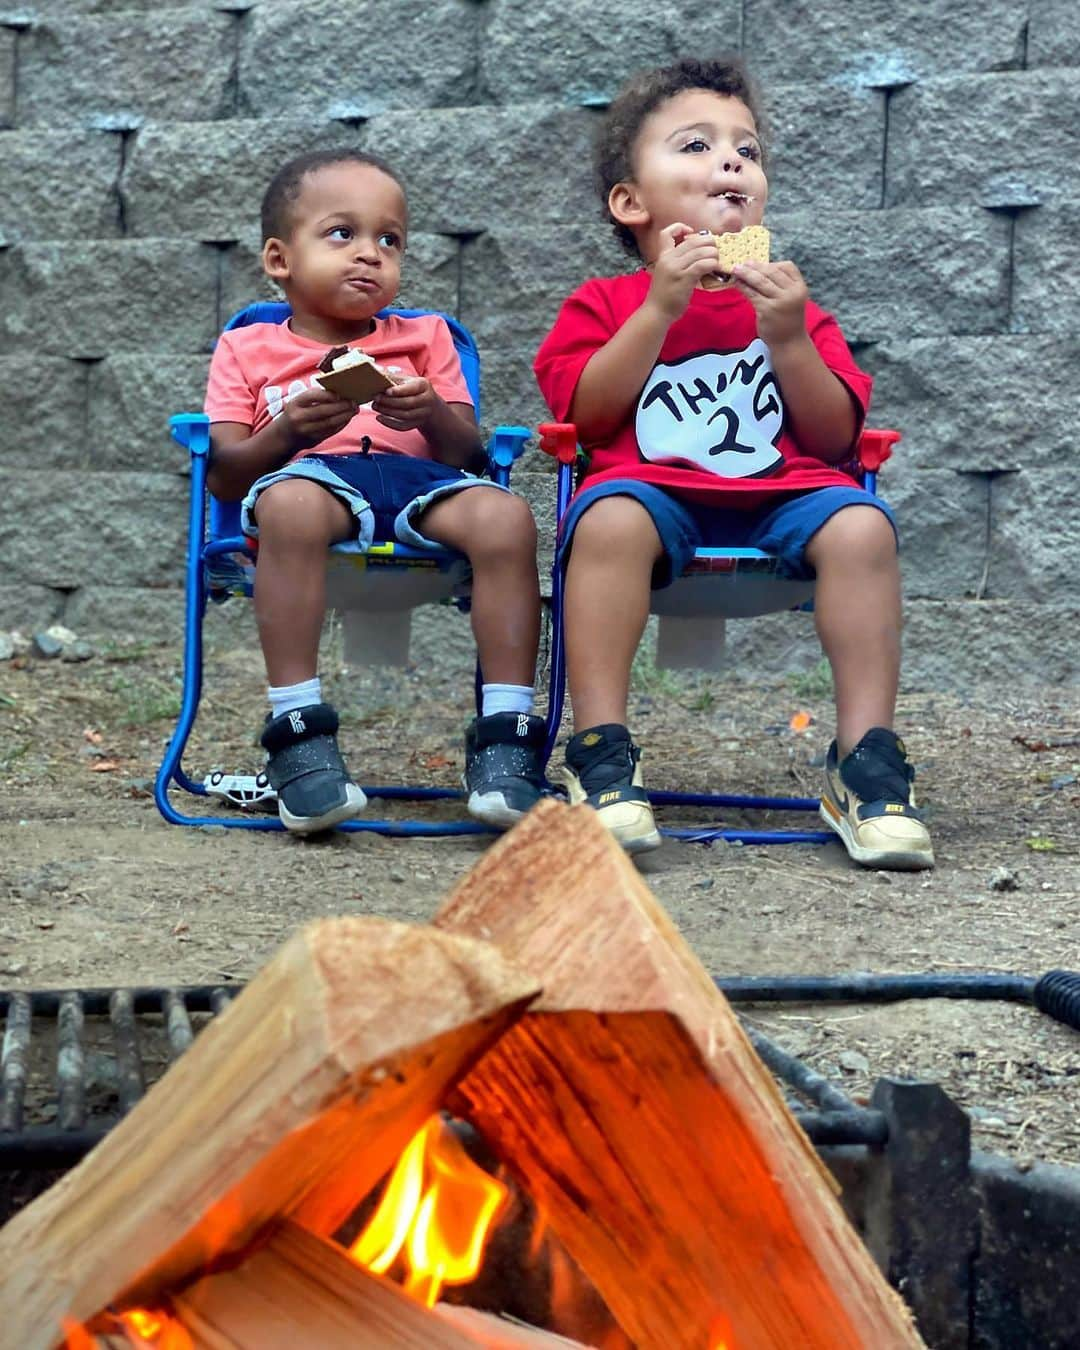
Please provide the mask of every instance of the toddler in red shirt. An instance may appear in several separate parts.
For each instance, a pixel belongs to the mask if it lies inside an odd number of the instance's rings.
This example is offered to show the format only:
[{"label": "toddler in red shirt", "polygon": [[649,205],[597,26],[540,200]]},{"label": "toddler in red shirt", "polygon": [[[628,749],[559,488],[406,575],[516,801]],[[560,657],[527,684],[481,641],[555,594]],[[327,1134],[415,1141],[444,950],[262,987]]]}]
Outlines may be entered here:
[{"label": "toddler in red shirt", "polygon": [[913,770],[892,727],[899,674],[901,611],[895,526],[889,508],[838,467],[851,458],[868,406],[871,381],[855,364],[835,320],[811,301],[793,261],[739,263],[727,289],[703,289],[702,280],[717,271],[716,235],[761,224],[768,192],[756,94],[738,58],[687,60],[635,77],[606,112],[596,151],[597,183],[618,237],[643,266],[627,275],[588,281],[568,298],[536,357],[535,374],[555,418],[575,423],[589,466],[560,530],[560,561],[566,569],[565,619],[568,678],[576,729],[565,754],[571,801],[589,803],[630,852],[652,849],[660,843],[626,717],[630,667],[648,615],[650,587],[670,584],[700,546],[752,546],[778,555],[790,576],[816,577],[815,621],[836,685],[837,736],[828,753],[821,815],[863,865],[914,869],[934,866],[930,835],[913,799]]}]

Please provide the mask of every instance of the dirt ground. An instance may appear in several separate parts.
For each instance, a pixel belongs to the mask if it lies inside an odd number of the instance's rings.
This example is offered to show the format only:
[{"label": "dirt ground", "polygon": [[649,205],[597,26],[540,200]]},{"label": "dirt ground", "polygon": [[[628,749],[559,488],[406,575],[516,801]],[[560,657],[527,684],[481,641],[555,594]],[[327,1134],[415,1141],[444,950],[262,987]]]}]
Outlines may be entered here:
[{"label": "dirt ground", "polygon": [[[326,914],[373,914],[423,922],[487,844],[483,837],[403,841],[356,833],[307,842],[277,834],[169,827],[149,796],[151,781],[180,698],[177,650],[111,643],[82,665],[18,657],[0,665],[0,988],[221,983],[247,980],[299,923]],[[668,843],[641,863],[649,883],[713,974],[1012,971],[1035,974],[1054,967],[1080,968],[1080,691],[985,689],[963,697],[910,691],[899,713],[934,832],[939,867],[931,874],[875,874],[855,868],[838,845],[759,848]],[[877,1006],[755,1008],[749,1020],[862,1099],[880,1074],[935,1079],[971,1111],[976,1146],[1030,1160],[1080,1163],[1080,1034],[1015,1005],[929,1001]],[[671,675],[642,660],[636,669],[631,722],[645,748],[649,786],[814,794],[831,726],[830,695],[821,671],[766,687]],[[328,691],[343,714],[343,747],[360,781],[454,784],[460,772],[471,681],[449,682],[425,672],[344,672],[332,636],[327,649]],[[264,697],[257,649],[222,648],[208,655],[204,707],[185,762],[196,778],[214,767],[255,772],[261,757],[254,739]],[[454,804],[400,808],[400,815],[453,818],[461,808]],[[790,730],[789,719],[802,710],[814,719],[802,735]],[[677,823],[705,819],[683,810]]]}]

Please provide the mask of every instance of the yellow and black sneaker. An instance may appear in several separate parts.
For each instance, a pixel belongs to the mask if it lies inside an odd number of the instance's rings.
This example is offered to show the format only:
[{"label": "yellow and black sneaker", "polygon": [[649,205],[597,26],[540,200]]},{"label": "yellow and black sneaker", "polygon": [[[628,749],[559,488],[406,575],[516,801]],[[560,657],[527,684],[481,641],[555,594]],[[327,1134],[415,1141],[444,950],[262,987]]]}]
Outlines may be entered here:
[{"label": "yellow and black sneaker", "polygon": [[865,866],[885,869],[914,870],[933,868],[935,861],[929,833],[915,802],[913,786],[914,771],[907,758],[903,742],[890,729],[875,727],[865,734],[856,747],[839,763],[836,741],[830,746],[825,767],[825,791],[820,804],[820,816],[840,837],[852,859]]},{"label": "yellow and black sneaker", "polygon": [[567,744],[565,776],[571,806],[584,803],[596,810],[601,821],[628,853],[648,851],[660,847],[661,839],[643,783],[640,762],[641,751],[632,741],[626,727],[619,724],[603,724],[578,733]]}]

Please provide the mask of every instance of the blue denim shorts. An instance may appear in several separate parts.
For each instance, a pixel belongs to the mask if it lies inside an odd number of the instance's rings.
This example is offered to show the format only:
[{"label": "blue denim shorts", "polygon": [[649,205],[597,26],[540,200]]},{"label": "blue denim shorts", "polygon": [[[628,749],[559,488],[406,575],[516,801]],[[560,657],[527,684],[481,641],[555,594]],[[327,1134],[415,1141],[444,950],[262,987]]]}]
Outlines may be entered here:
[{"label": "blue denim shorts", "polygon": [[356,540],[364,550],[374,542],[396,540],[420,549],[440,549],[445,546],[422,535],[414,525],[418,517],[437,500],[463,489],[480,486],[499,491],[509,491],[493,481],[429,460],[404,455],[384,453],[324,455],[308,454],[255,481],[240,508],[243,534],[257,538],[259,530],[253,513],[260,493],[271,485],[290,478],[301,478],[318,483],[349,507],[356,521]]},{"label": "blue denim shorts", "polygon": [[629,496],[640,502],[651,516],[664,550],[653,571],[652,588],[663,588],[684,572],[698,547],[756,548],[779,557],[782,573],[796,579],[813,579],[814,571],[805,559],[806,546],[819,529],[838,511],[850,506],[873,506],[886,516],[896,534],[896,521],[887,503],[856,485],[819,488],[783,498],[779,503],[751,510],[712,507],[681,501],[662,488],[632,479],[611,480],[578,494],[570,505],[560,529],[558,560],[564,567],[569,557],[574,530],[585,511],[604,496]]}]

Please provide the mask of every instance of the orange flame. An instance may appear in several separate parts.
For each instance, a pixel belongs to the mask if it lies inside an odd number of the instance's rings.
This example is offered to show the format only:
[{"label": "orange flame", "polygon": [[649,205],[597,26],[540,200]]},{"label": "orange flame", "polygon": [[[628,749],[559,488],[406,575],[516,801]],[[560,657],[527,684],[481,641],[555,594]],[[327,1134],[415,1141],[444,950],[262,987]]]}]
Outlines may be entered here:
[{"label": "orange flame", "polygon": [[[110,1330],[122,1329],[132,1344],[140,1347],[148,1346],[155,1350],[194,1350],[192,1339],[183,1325],[163,1312],[136,1308],[117,1314],[105,1314],[102,1319],[95,1318],[93,1325],[97,1325],[100,1320],[108,1323]],[[64,1318],[61,1325],[65,1335],[64,1350],[97,1350],[100,1341],[86,1326],[69,1318]]]},{"label": "orange flame", "polygon": [[419,1130],[399,1158],[375,1213],[349,1251],[357,1263],[377,1274],[387,1273],[400,1258],[404,1265],[404,1289],[428,1307],[435,1305],[444,1284],[464,1284],[473,1280],[479,1270],[489,1230],[508,1197],[508,1187],[472,1162],[452,1130],[436,1114]]}]

